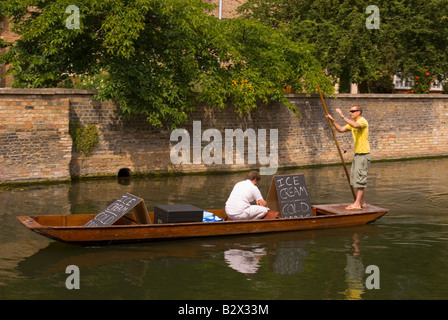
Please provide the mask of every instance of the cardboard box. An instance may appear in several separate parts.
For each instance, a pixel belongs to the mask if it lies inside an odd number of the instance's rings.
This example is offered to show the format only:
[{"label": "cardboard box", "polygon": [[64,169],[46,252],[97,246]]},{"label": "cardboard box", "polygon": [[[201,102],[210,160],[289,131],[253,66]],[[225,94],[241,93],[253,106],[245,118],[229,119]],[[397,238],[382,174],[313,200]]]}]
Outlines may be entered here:
[{"label": "cardboard box", "polygon": [[171,223],[194,222],[203,222],[203,210],[192,205],[186,204],[182,204],[180,205],[158,205],[154,207],[154,223],[157,224]]}]

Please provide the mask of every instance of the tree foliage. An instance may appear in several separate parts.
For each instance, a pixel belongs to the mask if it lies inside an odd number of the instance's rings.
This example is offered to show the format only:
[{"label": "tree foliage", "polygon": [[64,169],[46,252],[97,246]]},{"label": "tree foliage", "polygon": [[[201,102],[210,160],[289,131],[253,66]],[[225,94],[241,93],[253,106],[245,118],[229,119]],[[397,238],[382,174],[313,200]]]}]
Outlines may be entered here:
[{"label": "tree foliage", "polygon": [[[296,92],[315,92],[317,83],[328,93],[332,92],[332,87],[322,71],[321,65],[313,55],[313,46],[289,40],[281,31],[274,31],[258,22],[238,19],[219,20],[206,12],[213,8],[201,0],[10,0],[1,3],[3,11],[12,18],[14,29],[21,37],[16,43],[9,44],[9,49],[2,57],[3,61],[12,65],[11,72],[14,76],[14,87],[41,87],[72,86],[73,78],[75,85],[84,86],[88,83],[99,89],[98,97],[102,99],[114,99],[125,115],[145,114],[152,125],[170,124],[174,126],[187,120],[189,112],[193,110],[198,101],[214,106],[222,107],[230,101],[240,113],[254,108],[259,102],[280,101],[295,111],[295,107],[287,102],[283,89],[289,87]],[[70,4],[79,7],[79,29],[68,29],[65,22],[71,16],[65,12]]]},{"label": "tree foliage", "polygon": [[[240,9],[246,18],[257,20],[276,29],[284,30],[289,38],[296,41],[314,44],[316,49],[316,56],[333,79],[341,79],[341,91],[347,90],[350,81],[364,85],[364,90],[369,90],[368,85],[376,83],[377,79],[395,74],[405,77],[424,73],[428,70],[441,79],[446,79],[448,72],[448,0],[379,0],[374,2],[367,0],[248,0]],[[379,8],[379,29],[368,29],[365,22],[373,13],[365,11],[372,3]]]}]

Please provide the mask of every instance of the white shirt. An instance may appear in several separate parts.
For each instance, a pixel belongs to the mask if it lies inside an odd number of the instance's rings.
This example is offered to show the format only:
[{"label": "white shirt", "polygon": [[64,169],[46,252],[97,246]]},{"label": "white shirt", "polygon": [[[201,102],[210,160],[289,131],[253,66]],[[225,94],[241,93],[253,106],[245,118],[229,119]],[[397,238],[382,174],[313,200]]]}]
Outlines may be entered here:
[{"label": "white shirt", "polygon": [[259,189],[251,181],[247,179],[247,180],[239,182],[235,185],[226,203],[226,212],[232,215],[237,215],[243,213],[243,211],[249,207],[251,202],[256,201],[264,199],[263,198]]}]

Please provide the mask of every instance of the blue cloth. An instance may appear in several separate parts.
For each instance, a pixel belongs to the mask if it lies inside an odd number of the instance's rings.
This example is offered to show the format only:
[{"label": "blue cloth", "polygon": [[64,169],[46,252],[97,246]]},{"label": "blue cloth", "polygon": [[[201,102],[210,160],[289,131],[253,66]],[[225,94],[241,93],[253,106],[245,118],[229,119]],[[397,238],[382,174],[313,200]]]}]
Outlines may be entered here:
[{"label": "blue cloth", "polygon": [[203,222],[210,222],[223,221],[223,219],[216,216],[214,216],[214,214],[210,212],[204,211],[203,216]]}]

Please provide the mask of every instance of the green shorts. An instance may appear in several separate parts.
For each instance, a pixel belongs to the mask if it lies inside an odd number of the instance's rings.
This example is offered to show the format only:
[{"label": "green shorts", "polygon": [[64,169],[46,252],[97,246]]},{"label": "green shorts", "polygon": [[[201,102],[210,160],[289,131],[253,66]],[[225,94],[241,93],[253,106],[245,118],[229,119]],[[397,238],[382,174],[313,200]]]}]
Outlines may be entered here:
[{"label": "green shorts", "polygon": [[355,188],[365,188],[367,185],[367,174],[370,168],[371,156],[369,152],[365,154],[355,154],[351,167],[350,177],[351,185]]}]

